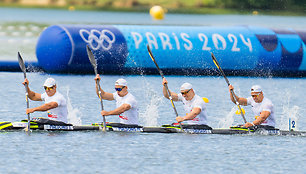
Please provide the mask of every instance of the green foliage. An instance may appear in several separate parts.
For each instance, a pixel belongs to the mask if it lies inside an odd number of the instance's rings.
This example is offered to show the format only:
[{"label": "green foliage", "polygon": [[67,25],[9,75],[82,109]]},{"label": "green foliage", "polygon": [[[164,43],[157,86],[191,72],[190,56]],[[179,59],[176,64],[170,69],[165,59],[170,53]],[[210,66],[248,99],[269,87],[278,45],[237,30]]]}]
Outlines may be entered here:
[{"label": "green foliage", "polygon": [[219,7],[228,8],[247,9],[253,9],[272,10],[284,10],[288,9],[295,10],[296,7],[299,6],[301,7],[298,9],[305,11],[306,5],[306,0],[215,0],[216,4],[215,5]]},{"label": "green foliage", "polygon": [[[56,4],[60,0],[50,0],[49,5],[45,6],[38,6],[36,7],[53,8],[67,8],[72,6],[79,10],[109,10],[132,11],[147,11],[154,5],[160,5],[165,8],[170,12],[189,13],[215,13],[213,14],[222,13],[252,13],[253,10],[259,11],[260,13],[275,14],[293,14],[306,15],[306,0],[153,0],[155,1],[149,0],[65,0],[67,5],[63,6],[59,6]],[[24,6],[20,4],[21,0],[0,0],[0,5],[12,6]],[[30,5],[33,7],[34,5]]]}]

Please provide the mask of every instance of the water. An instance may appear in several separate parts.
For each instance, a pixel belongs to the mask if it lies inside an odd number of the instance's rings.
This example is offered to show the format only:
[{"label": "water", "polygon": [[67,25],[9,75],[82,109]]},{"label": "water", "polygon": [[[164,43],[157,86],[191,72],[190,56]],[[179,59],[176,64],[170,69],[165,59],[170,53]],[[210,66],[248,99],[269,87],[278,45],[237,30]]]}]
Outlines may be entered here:
[{"label": "water", "polygon": [[[273,173],[286,172],[303,173],[305,169],[303,165],[305,158],[305,137],[277,136],[251,135],[204,135],[136,133],[106,133],[95,131],[97,132],[34,132],[29,136],[22,132],[1,133],[2,149],[0,156],[4,159],[0,163],[0,169],[17,174],[21,167],[25,173],[39,173],[43,171],[47,173],[88,173],[104,173],[108,172],[123,173],[160,173],[164,172],[183,173],[196,173],[200,172],[217,173],[236,173],[241,170],[252,173],[263,172]],[[229,79],[235,87],[237,94],[248,97],[250,87],[254,84],[259,84],[263,87],[265,96],[273,101],[276,109],[277,127],[288,129],[288,122],[281,123],[281,119],[287,119],[288,110],[292,113],[297,110],[296,116],[300,117],[298,124],[300,130],[305,130],[306,119],[304,119],[305,111],[303,106],[305,94],[304,89],[306,82],[304,78],[297,79],[287,78],[264,78],[230,77]],[[231,114],[231,110],[236,107],[230,101],[225,81],[219,77],[188,77],[168,76],[169,88],[177,93],[182,82],[191,82],[199,96],[207,97],[210,101],[207,105],[210,125],[215,128],[224,127],[225,120],[234,120],[227,125],[233,125],[244,122],[240,115]],[[174,122],[175,116],[169,101],[162,97],[161,80],[160,76],[124,76],[128,82],[130,91],[138,99],[141,125],[156,126]],[[75,116],[81,119],[83,125],[103,121],[99,113],[100,107],[98,98],[95,93],[93,75],[52,75],[57,81],[59,91],[69,98],[72,109],[77,109]],[[20,73],[0,72],[1,87],[0,93],[1,99],[1,121],[16,121],[26,118],[25,111],[24,89],[21,84],[24,76]],[[31,89],[37,92],[43,92],[42,83],[50,75],[35,73],[28,73]],[[105,91],[114,92],[114,81],[123,76],[102,76],[102,87]],[[115,109],[115,102],[104,101],[105,110]],[[245,107],[247,120],[253,120],[252,115],[249,107]],[[182,104],[176,103],[179,114],[183,116]],[[118,122],[118,117],[107,117],[107,121]],[[31,108],[42,103],[30,101]],[[44,116],[42,113],[33,113],[32,117]],[[293,111],[296,106],[300,108]],[[23,166],[32,166],[27,168]]]},{"label": "water", "polygon": [[[73,132],[34,132],[29,135],[23,132],[0,132],[1,145],[0,158],[0,173],[205,173],[305,173],[306,168],[304,164],[306,154],[305,137],[252,135],[202,135],[180,134],[128,133],[101,132],[97,131]],[[305,27],[305,17],[252,16],[194,15],[167,15],[166,20],[160,22],[151,20],[149,14],[98,12],[72,12],[55,10],[23,9],[0,8],[1,15],[0,20],[0,45],[1,58],[16,60],[16,51],[21,51],[26,59],[35,59],[35,42],[41,30],[48,25],[59,23],[99,23],[158,24],[182,24],[182,19],[189,19],[183,24],[190,25],[224,25],[251,24],[280,27],[289,25],[296,28]],[[306,78],[272,78],[228,77],[239,96],[248,97],[251,85],[258,84],[262,86],[265,96],[273,101],[276,110],[277,128],[288,129],[288,121],[289,117],[297,119],[298,130],[305,130],[306,122],[304,105]],[[76,124],[89,124],[102,121],[100,114],[100,104],[95,92],[94,75],[53,75],[38,73],[27,73],[31,90],[42,93],[42,84],[47,77],[52,76],[57,80],[58,89],[69,101],[70,121]],[[147,126],[158,126],[175,122],[175,115],[169,101],[162,97],[162,82],[160,76],[109,76],[102,76],[101,87],[108,92],[114,92],[114,83],[118,78],[123,77],[127,79],[130,92],[138,99],[141,124]],[[197,94],[210,100],[207,105],[209,124],[214,128],[220,128],[238,124],[243,122],[241,115],[235,115],[236,107],[230,100],[226,83],[222,77],[190,76],[167,76],[170,90],[178,92],[180,84],[187,82],[192,83]],[[21,84],[23,80],[23,74],[19,72],[0,72],[0,121],[18,121],[26,118],[25,111],[26,106],[24,88]],[[106,110],[114,109],[116,103],[104,100],[104,106]],[[247,120],[253,120],[252,112],[249,107],[245,107]],[[184,115],[182,104],[176,103],[179,115]],[[118,122],[118,117],[107,117],[107,121]],[[43,103],[30,101],[30,107],[38,106]],[[45,116],[39,112],[30,115],[34,117]],[[29,39],[27,44],[19,41]],[[128,17],[123,20],[123,16]]]}]

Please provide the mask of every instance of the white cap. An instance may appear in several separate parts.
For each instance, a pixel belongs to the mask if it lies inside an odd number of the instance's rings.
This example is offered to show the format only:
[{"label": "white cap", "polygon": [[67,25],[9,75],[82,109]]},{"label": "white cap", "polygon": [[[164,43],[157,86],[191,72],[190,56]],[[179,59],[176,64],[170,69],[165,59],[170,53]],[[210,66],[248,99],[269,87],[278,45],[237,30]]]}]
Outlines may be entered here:
[{"label": "white cap", "polygon": [[189,83],[184,83],[180,88],[181,92],[183,90],[187,90],[192,89],[192,85]]},{"label": "white cap", "polygon": [[123,86],[127,86],[127,81],[124,79],[121,78],[119,79],[115,82],[115,85]]},{"label": "white cap", "polygon": [[47,78],[45,81],[43,86],[50,87],[54,86],[55,84],[56,86],[56,82],[55,79],[51,78]]},{"label": "white cap", "polygon": [[257,85],[253,85],[251,88],[251,92],[262,92],[262,90],[261,86]]}]

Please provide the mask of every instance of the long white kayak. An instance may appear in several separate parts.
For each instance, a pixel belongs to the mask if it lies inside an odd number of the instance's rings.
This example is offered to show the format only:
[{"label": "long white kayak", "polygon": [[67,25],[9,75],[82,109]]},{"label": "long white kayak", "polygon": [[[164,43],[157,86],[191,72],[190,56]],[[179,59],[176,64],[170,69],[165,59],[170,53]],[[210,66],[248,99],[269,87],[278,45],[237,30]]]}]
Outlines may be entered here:
[{"label": "long white kayak", "polygon": [[[260,128],[256,130],[249,130],[245,128],[236,127],[232,127],[228,129],[221,129],[219,128],[215,129],[203,128],[199,127],[197,128],[184,126],[182,129],[177,126],[168,125],[164,125],[160,127],[146,127],[135,125],[128,125],[117,123],[107,123],[107,131],[126,132],[133,132],[156,133],[180,133],[203,134],[225,134],[229,135],[236,134],[251,134],[276,135],[293,135],[306,136],[306,131],[290,131],[275,129],[270,129],[268,130]],[[30,128],[33,130],[60,131],[92,131],[92,130],[96,131],[101,130],[103,126],[100,124],[95,123],[90,125],[75,126],[70,124],[65,124],[61,125],[45,123],[44,124],[33,122],[31,120],[31,124]],[[20,122],[0,122],[0,131],[6,131],[23,130],[27,126],[27,122],[28,121],[24,120]]]}]

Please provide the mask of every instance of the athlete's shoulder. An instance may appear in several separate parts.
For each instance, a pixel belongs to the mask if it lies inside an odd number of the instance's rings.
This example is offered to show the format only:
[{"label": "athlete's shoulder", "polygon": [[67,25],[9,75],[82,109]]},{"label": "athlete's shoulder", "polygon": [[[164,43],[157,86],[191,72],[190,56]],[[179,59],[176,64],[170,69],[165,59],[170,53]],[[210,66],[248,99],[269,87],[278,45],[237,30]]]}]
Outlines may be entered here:
[{"label": "athlete's shoulder", "polygon": [[128,93],[127,96],[128,98],[133,100],[137,101],[135,96],[130,93]]},{"label": "athlete's shoulder", "polygon": [[265,97],[263,100],[264,103],[273,105],[272,101],[269,99]]},{"label": "athlete's shoulder", "polygon": [[55,94],[55,98],[56,97],[60,98],[65,99],[64,95],[57,91]]},{"label": "athlete's shoulder", "polygon": [[205,102],[204,102],[203,98],[198,95],[195,95],[195,101],[201,103],[205,104]]}]

